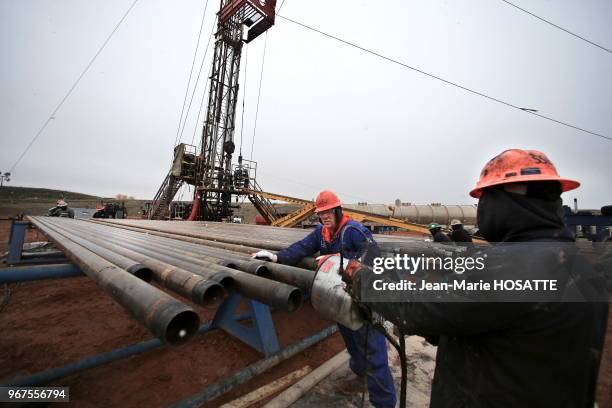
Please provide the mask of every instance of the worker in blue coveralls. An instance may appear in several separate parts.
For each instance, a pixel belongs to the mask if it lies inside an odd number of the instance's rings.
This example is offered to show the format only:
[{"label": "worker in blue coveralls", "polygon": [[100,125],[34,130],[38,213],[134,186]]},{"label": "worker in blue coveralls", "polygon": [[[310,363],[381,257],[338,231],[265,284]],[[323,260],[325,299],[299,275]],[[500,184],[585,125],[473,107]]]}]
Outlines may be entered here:
[{"label": "worker in blue coveralls", "polygon": [[[379,251],[370,232],[366,227],[343,214],[340,201],[336,194],[330,191],[322,191],[315,200],[315,211],[318,215],[322,224],[317,226],[308,236],[276,254],[268,251],[260,251],[253,255],[254,258],[295,266],[302,258],[314,255],[317,251],[322,255],[334,254],[342,252],[344,258],[353,259],[358,258],[368,249],[368,255]],[[383,335],[368,324],[357,330],[352,330],[338,323],[339,329],[351,358],[350,367],[357,377],[347,381],[340,386],[341,391],[352,393],[361,391],[365,380],[368,388],[370,401],[376,408],[394,407],[396,403],[396,391],[388,363],[386,340]]]}]

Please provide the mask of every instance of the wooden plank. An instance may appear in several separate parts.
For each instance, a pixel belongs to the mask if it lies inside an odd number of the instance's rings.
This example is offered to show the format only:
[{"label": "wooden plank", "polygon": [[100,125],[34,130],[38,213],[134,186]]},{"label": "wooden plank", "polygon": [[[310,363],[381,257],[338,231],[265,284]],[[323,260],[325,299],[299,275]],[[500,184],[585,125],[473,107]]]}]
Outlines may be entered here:
[{"label": "wooden plank", "polygon": [[311,366],[304,366],[304,367],[274,381],[249,393],[244,395],[241,397],[223,405],[219,408],[244,408],[254,404],[286,388],[293,383],[306,375],[312,371]]},{"label": "wooden plank", "polygon": [[347,362],[350,357],[347,351],[344,350],[317,368],[311,373],[283,392],[267,403],[263,408],[287,408],[334,371]]}]

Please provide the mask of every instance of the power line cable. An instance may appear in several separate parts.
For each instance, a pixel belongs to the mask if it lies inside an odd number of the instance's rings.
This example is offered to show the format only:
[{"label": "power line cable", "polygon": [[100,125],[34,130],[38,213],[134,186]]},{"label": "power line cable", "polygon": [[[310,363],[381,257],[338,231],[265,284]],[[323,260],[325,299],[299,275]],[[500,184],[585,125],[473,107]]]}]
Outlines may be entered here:
[{"label": "power line cable", "polygon": [[[284,177],[281,177],[276,174],[272,174],[260,171],[257,172],[260,174],[270,178],[279,180],[287,182],[295,185],[299,185],[310,188],[318,192],[325,190],[330,187],[324,187],[316,185],[309,184],[295,180]],[[335,192],[343,196],[350,197],[358,200],[373,203],[377,201],[371,200],[367,198],[357,196],[342,192],[334,189]]]},{"label": "power line cable", "polygon": [[[198,110],[198,114],[196,119],[191,141],[191,145],[195,144],[194,143],[196,133],[199,126],[199,119],[201,115],[204,101],[208,91],[209,87],[209,81],[205,85],[204,89]],[[214,28],[213,24],[213,30],[211,30],[204,57],[206,56],[209,46],[210,46],[210,42],[213,36]],[[212,64],[209,70],[209,78],[212,71]],[[199,150],[201,143],[200,139],[197,150]]]},{"label": "power line cable", "polygon": [[[209,89],[209,84],[208,82],[205,86],[200,103],[198,110],[198,114],[195,123],[193,134],[192,133],[191,145],[194,145],[195,137],[196,134],[199,126],[199,119],[201,115],[202,110],[204,101]],[[198,152],[201,146],[201,139],[198,144],[197,148]],[[210,74],[212,71],[212,65],[209,71]]]},{"label": "power line cable", "polygon": [[542,21],[577,38],[586,42],[607,52],[612,54],[612,50],[609,49],[594,42],[571,31],[562,27],[531,12],[525,9],[521,8],[521,7],[506,0],[500,0],[507,4]]},{"label": "power line cable", "polygon": [[190,70],[188,81],[186,88],[183,102],[178,123],[174,144],[175,148],[178,142],[181,125],[183,119],[183,115],[191,82],[194,67],[200,42],[201,36],[202,31],[205,19],[208,1],[206,0],[203,12],[197,40],[195,49]]},{"label": "power line cable", "polygon": [[[260,75],[258,94],[256,108],[255,120],[254,125],[253,136],[250,155],[250,160],[252,160],[255,140],[256,131],[261,91],[265,58],[267,43],[267,30],[265,34],[263,54]],[[286,0],[282,0],[276,12],[277,15],[285,3]],[[242,155],[242,126],[241,129],[241,138],[240,155]],[[243,102],[242,121],[244,117],[244,96],[243,98]],[[245,86],[246,84],[246,75],[245,77]]]},{"label": "power line cable", "polygon": [[42,126],[10,169],[12,173],[16,167],[49,124],[51,120],[55,119],[57,113],[85,75],[121,25],[138,1],[139,0],[134,0],[112,31],[87,65],[62,99]]},{"label": "power line cable", "polygon": [[360,50],[364,52],[375,56],[387,61],[427,76],[455,87],[490,100],[501,104],[556,123],[577,130],[605,139],[612,141],[612,137],[588,130],[548,116],[538,113],[533,110],[521,107],[494,97],[488,95],[451,81],[406,64],[397,60],[361,46],[322,31],[313,27],[278,14],[276,16],[299,26]]},{"label": "power line cable", "polygon": [[263,77],[264,68],[266,52],[267,42],[267,32],[266,30],[265,35],[262,60],[261,67],[259,82],[259,86],[256,107],[255,120],[254,125],[252,142],[250,156],[250,160],[254,159],[253,158],[253,154],[256,132],[258,116],[260,101],[261,92]]},{"label": "power line cable", "polygon": [[[209,47],[211,39],[212,38],[215,26],[213,25],[209,37],[204,55],[202,59],[193,89],[188,106],[180,133],[180,140],[182,140],[182,136],[187,122],[188,117],[192,104],[203,68],[206,57]],[[198,117],[199,119],[199,114]]]}]

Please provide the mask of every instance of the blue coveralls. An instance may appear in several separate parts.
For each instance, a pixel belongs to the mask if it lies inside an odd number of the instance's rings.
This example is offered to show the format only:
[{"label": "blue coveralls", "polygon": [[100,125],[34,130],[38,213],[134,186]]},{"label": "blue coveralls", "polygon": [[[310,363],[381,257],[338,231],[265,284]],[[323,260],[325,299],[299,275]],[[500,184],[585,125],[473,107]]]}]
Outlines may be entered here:
[{"label": "blue coveralls", "polygon": [[[367,375],[367,383],[370,401],[376,408],[389,407],[394,407],[396,403],[396,391],[388,364],[386,340],[382,334],[368,324],[355,331],[338,324],[339,330],[344,340],[347,349],[350,355],[350,368],[358,376]],[[327,233],[322,225],[318,225],[316,229],[303,239],[278,252],[278,262],[283,264],[294,265],[304,257],[311,256],[317,252],[323,255],[340,253],[342,246],[340,242],[341,229],[345,228],[343,257],[351,259],[357,258],[362,254],[364,247],[364,238],[362,234],[352,228],[345,227],[350,225],[359,229],[373,242],[373,238],[369,230],[361,224],[345,216],[341,221],[339,231],[334,237],[330,237],[331,242],[326,241],[324,237]],[[366,336],[367,338],[367,374],[366,371],[365,352]]]}]

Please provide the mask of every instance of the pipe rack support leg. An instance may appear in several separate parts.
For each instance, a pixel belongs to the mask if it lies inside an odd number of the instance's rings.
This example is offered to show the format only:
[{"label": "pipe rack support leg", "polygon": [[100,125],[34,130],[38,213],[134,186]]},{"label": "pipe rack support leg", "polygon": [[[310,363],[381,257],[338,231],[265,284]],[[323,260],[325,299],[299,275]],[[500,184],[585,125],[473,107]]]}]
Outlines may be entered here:
[{"label": "pipe rack support leg", "polygon": [[30,223],[26,221],[12,221],[10,230],[9,241],[9,251],[7,260],[7,264],[12,264],[19,263],[21,260],[22,251],[25,238],[25,230]]},{"label": "pipe rack support leg", "polygon": [[247,298],[244,298],[247,302],[250,312],[252,324],[248,326],[238,322],[236,315],[236,310],[240,302],[243,297],[237,294],[231,294],[219,307],[212,322],[212,326],[216,328],[220,328],[247,344],[254,348],[268,357],[278,352],[280,348],[270,310],[268,306]]}]

